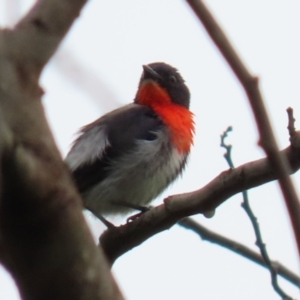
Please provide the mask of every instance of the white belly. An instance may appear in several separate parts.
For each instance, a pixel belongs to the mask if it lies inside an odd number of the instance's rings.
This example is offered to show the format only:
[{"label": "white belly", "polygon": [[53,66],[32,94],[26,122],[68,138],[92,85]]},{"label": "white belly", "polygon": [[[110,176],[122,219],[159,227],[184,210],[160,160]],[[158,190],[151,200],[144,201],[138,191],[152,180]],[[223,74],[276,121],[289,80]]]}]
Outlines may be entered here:
[{"label": "white belly", "polygon": [[137,205],[146,205],[155,198],[179,175],[183,168],[187,158],[187,154],[179,153],[178,150],[170,146],[170,142],[166,138],[162,132],[155,141],[139,141],[137,149],[140,150],[128,154],[117,161],[110,168],[110,175],[100,183],[89,190],[82,195],[85,207],[92,211],[96,215],[103,215],[128,212],[131,209],[118,205],[111,204],[115,201],[119,203],[123,201]]}]

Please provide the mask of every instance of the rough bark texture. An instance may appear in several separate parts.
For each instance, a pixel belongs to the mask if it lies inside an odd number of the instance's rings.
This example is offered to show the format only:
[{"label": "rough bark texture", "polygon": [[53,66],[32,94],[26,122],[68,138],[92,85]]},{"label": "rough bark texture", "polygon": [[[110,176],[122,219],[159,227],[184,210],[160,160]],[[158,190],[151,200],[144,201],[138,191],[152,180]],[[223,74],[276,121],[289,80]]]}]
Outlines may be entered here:
[{"label": "rough bark texture", "polygon": [[82,214],[82,204],[73,184],[68,171],[62,160],[46,121],[41,99],[43,92],[38,83],[40,73],[79,13],[86,1],[62,0],[57,1],[41,0],[35,6],[12,30],[5,29],[0,32],[0,177],[0,260],[15,280],[23,299],[123,299],[111,275],[102,252],[95,244]]}]

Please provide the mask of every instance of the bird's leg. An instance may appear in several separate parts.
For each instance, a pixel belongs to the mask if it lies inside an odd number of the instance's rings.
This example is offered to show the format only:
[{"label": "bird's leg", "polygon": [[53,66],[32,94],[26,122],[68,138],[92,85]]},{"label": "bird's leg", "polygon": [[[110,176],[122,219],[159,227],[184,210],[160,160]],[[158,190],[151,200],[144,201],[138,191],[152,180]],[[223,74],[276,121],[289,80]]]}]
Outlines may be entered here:
[{"label": "bird's leg", "polygon": [[112,228],[116,228],[116,226],[112,223],[110,222],[100,214],[97,214],[97,216],[108,229]]},{"label": "bird's leg", "polygon": [[147,206],[134,204],[126,201],[112,201],[111,203],[114,205],[119,205],[125,207],[131,208],[137,210],[141,211],[140,212],[131,216],[127,218],[127,223],[131,222],[138,218],[139,217],[144,213],[152,208],[151,206]]},{"label": "bird's leg", "polygon": [[[126,222],[129,223],[134,221],[134,220],[138,218],[148,210],[144,210],[145,211],[142,211],[127,218]],[[147,209],[149,210],[150,208]]]},{"label": "bird's leg", "polygon": [[150,208],[151,207],[135,204],[125,201],[112,201],[110,202],[114,205],[117,205],[133,209],[138,210],[142,212],[145,212],[149,210]]}]

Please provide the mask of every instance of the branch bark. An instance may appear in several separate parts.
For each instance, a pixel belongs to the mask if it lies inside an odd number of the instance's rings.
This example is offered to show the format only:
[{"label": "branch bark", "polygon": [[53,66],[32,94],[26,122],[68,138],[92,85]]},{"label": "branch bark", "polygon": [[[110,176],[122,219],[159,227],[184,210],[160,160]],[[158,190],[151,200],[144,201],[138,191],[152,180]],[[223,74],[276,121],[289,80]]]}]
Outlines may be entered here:
[{"label": "branch bark", "polygon": [[52,55],[76,18],[86,1],[82,0],[40,0],[28,14],[11,30],[0,30],[0,187],[0,260],[14,278],[23,299],[123,299],[113,279],[104,256],[95,244],[83,217],[81,200],[75,189],[69,172],[62,160],[47,123],[41,101],[42,91],[38,82],[41,71]]},{"label": "branch bark", "polygon": [[[183,218],[196,214],[212,211],[232,196],[244,190],[259,186],[278,178],[269,160],[266,158],[247,163],[236,168],[225,171],[218,176],[202,188],[193,192],[171,196],[165,199],[163,204],[152,209],[146,212],[133,222],[121,226],[116,228],[112,228],[104,232],[100,238],[100,243],[109,261],[113,264],[117,258],[126,252],[139,245],[152,236],[164,230],[168,229]],[[291,165],[291,173],[296,172],[300,167],[300,142],[296,143],[280,152],[285,157]],[[300,133],[298,132],[295,141],[300,139]]]},{"label": "branch bark", "polygon": [[277,174],[279,183],[291,221],[299,255],[300,257],[300,204],[295,189],[289,176],[289,166],[284,156],[280,155],[279,149],[277,145],[262,97],[258,85],[258,78],[251,75],[234,49],[223,31],[207,8],[201,0],[186,0],[191,7],[224,57],[243,87],[246,93],[254,115],[258,129],[260,138],[259,143],[262,147],[271,163],[272,166]]}]

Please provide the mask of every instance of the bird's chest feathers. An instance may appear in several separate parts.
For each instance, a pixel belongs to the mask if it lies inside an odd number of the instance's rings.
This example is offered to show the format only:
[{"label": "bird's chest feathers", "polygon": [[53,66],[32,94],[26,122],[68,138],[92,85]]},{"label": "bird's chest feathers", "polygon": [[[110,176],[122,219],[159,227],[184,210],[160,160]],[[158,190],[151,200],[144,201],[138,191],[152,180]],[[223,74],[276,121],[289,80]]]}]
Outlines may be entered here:
[{"label": "bird's chest feathers", "polygon": [[153,110],[158,114],[170,131],[172,141],[174,145],[180,153],[189,152],[190,148],[193,143],[194,123],[192,117],[192,113],[185,108],[175,104],[165,105],[161,106],[155,105],[153,106]]},{"label": "bird's chest feathers", "polygon": [[189,152],[190,148],[193,143],[194,126],[193,115],[188,109],[178,104],[172,102],[170,97],[166,91],[155,83],[147,83],[139,89],[137,96],[139,103],[150,106],[162,120],[165,125],[167,126],[170,131],[172,141],[174,145],[180,153]]}]

